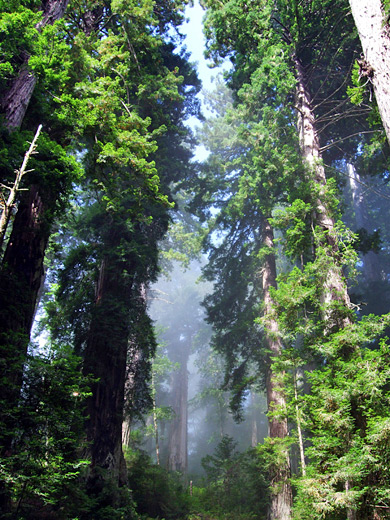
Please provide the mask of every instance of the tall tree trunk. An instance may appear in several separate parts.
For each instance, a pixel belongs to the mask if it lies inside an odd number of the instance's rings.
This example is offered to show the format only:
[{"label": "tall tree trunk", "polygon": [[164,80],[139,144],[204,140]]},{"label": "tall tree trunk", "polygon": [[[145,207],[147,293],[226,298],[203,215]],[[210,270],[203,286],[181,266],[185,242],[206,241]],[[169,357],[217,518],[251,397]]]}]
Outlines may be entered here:
[{"label": "tall tree trunk", "polygon": [[[314,225],[318,225],[325,232],[324,244],[329,247],[329,257],[327,277],[324,281],[321,300],[324,310],[324,319],[327,323],[327,333],[344,327],[351,323],[350,312],[350,300],[347,289],[347,285],[343,275],[342,270],[337,261],[339,251],[335,231],[335,221],[326,202],[326,175],[322,160],[319,141],[315,125],[315,117],[311,105],[311,97],[306,82],[304,67],[297,56],[294,56],[294,60],[297,78],[296,99],[296,106],[298,117],[298,126],[299,140],[303,161],[307,169],[307,181],[312,183],[316,194],[315,206]],[[340,303],[346,312],[340,312],[340,305],[337,312],[333,312],[333,302]]]},{"label": "tall tree trunk", "polygon": [[[51,218],[47,218],[47,204],[42,199],[36,186],[31,186],[20,204],[14,222],[13,227],[0,270],[0,408],[2,412],[2,425],[0,435],[0,455],[6,457],[12,455],[12,443],[19,427],[18,410],[19,399],[23,378],[23,372],[38,296],[44,275],[44,257],[50,233]],[[0,510],[7,511],[10,506],[9,496],[5,491],[4,486],[0,484]]]},{"label": "tall tree trunk", "polygon": [[361,77],[367,82],[372,84],[382,121],[389,142],[390,144],[390,31],[388,23],[383,10],[383,2],[380,0],[349,0],[354,20],[357,28],[365,59],[359,61]]},{"label": "tall tree trunk", "polygon": [[182,472],[183,476],[187,474],[188,462],[187,458],[188,416],[188,369],[187,367],[191,342],[190,338],[187,338],[183,341],[188,341],[189,345],[181,345],[179,355],[180,369],[172,376],[174,377],[172,390],[174,397],[173,412],[174,410],[174,417],[172,421],[170,431],[169,445],[168,466],[170,470]]},{"label": "tall tree trunk", "polygon": [[[56,198],[51,194],[49,195],[37,185],[33,185],[23,196],[14,220],[13,227],[3,259],[0,275],[0,393],[4,398],[8,411],[16,407],[22,382],[23,367],[39,293],[44,274],[43,263],[52,221],[50,202]],[[27,56],[19,74],[11,83],[1,102],[5,117],[5,123],[10,131],[20,127],[36,83],[35,77],[27,69],[28,58]],[[52,24],[64,14],[68,0],[48,0],[43,3],[43,17],[36,27],[40,32],[46,24]],[[4,443],[4,453],[9,452],[12,432],[15,427],[12,423],[13,413],[7,415],[7,429],[10,435]]]},{"label": "tall tree trunk", "polygon": [[160,453],[159,436],[158,427],[157,414],[156,399],[156,395],[155,380],[153,372],[152,375],[152,394],[153,406],[152,410],[153,414],[153,425],[155,441],[155,447],[156,459],[157,465],[160,465]]},{"label": "tall tree trunk", "polygon": [[[46,248],[50,234],[50,220],[46,218],[46,205],[40,196],[37,186],[31,186],[25,197],[21,202],[15,218],[11,235],[5,253],[0,273],[0,395],[5,401],[8,410],[17,406],[22,381],[23,367],[27,351],[37,298],[44,274],[44,269],[43,265]],[[15,425],[7,424],[11,433]],[[13,413],[8,416],[8,421],[12,421]]]},{"label": "tall tree trunk", "polygon": [[[17,77],[13,79],[7,91],[3,97],[1,103],[3,111],[5,115],[5,124],[10,131],[19,128],[21,125],[36,85],[37,79],[35,75],[30,71],[28,66],[29,56],[25,55],[23,63]],[[43,15],[41,21],[35,26],[40,33],[46,25],[53,24],[64,15],[69,0],[47,0],[43,2]]]},{"label": "tall tree trunk", "polygon": [[[282,440],[288,437],[287,417],[283,417],[283,412],[286,408],[286,402],[285,397],[272,367],[273,361],[281,355],[282,347],[278,324],[273,315],[273,300],[271,294],[271,288],[276,288],[276,268],[275,257],[272,251],[274,246],[273,230],[267,219],[263,217],[262,221],[263,239],[263,245],[271,251],[265,258],[263,268],[263,290],[264,312],[266,320],[266,342],[269,353],[266,384],[268,411],[272,413],[276,412],[279,417],[275,416],[269,417],[269,438]],[[291,519],[292,497],[291,485],[289,481],[290,475],[290,461],[287,446],[284,450],[284,459],[281,465],[272,467],[270,478],[271,482],[271,501],[268,516],[268,520],[287,520]]]},{"label": "tall tree trunk", "polygon": [[138,372],[143,356],[140,348],[133,339],[130,339],[128,349],[126,367],[125,387],[124,394],[124,416],[122,428],[122,444],[129,447],[130,440],[132,416],[131,412],[132,404],[136,396],[136,388]]},{"label": "tall tree trunk", "polygon": [[250,393],[251,397],[251,408],[252,406],[251,415],[251,445],[252,447],[256,447],[258,443],[258,435],[257,420],[256,399],[256,395],[255,393],[252,389]]},{"label": "tall tree trunk", "polygon": [[91,397],[87,400],[86,419],[86,434],[87,446],[85,455],[91,460],[90,472],[87,481],[87,488],[94,494],[100,492],[106,480],[110,479],[118,485],[123,485],[126,480],[124,459],[122,449],[122,431],[127,353],[129,333],[129,300],[132,290],[121,275],[124,267],[108,257],[102,263],[100,270],[93,317],[88,337],[83,370],[85,375],[91,375],[94,380],[91,386]]},{"label": "tall tree trunk", "polygon": [[[352,324],[350,309],[351,305],[346,282],[343,276],[342,269],[338,262],[339,251],[335,229],[334,219],[326,202],[326,175],[322,160],[318,136],[315,125],[315,119],[311,104],[311,98],[306,81],[304,68],[296,54],[294,60],[297,78],[296,99],[296,107],[298,114],[298,125],[299,139],[302,157],[308,171],[307,178],[309,183],[314,181],[313,187],[317,194],[316,205],[316,211],[314,217],[314,225],[320,226],[325,233],[325,237],[322,241],[322,245],[327,246],[329,259],[321,297],[323,319],[325,323],[324,335],[335,332]],[[348,520],[354,520],[356,513],[353,509],[347,509]],[[351,484],[346,480],[345,487],[347,492]],[[339,304],[334,307],[334,303]]]}]

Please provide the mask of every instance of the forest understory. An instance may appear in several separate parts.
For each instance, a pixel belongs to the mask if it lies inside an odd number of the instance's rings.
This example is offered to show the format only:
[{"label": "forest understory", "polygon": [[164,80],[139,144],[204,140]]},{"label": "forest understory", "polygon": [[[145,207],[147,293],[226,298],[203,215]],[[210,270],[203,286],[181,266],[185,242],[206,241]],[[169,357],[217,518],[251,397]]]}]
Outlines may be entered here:
[{"label": "forest understory", "polygon": [[387,520],[390,513],[390,0],[202,0],[191,8],[203,10],[204,54],[211,68],[221,67],[210,90],[204,90],[182,31],[192,3],[179,0],[0,0],[0,520]]}]

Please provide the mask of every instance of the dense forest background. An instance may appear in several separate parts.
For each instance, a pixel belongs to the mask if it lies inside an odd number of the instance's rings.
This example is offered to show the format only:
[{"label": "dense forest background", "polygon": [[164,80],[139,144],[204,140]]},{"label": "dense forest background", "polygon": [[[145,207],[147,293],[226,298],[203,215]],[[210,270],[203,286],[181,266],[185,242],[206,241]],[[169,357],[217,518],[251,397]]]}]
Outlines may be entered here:
[{"label": "dense forest background", "polygon": [[[390,292],[389,167],[390,115],[390,2],[386,0],[203,0],[205,53],[211,67],[225,66],[209,91],[204,91],[181,34],[187,2],[179,0],[1,0],[0,23],[0,519],[36,520],[173,519],[184,520],[378,520],[390,518]],[[199,145],[206,152],[202,161],[194,155]]]}]

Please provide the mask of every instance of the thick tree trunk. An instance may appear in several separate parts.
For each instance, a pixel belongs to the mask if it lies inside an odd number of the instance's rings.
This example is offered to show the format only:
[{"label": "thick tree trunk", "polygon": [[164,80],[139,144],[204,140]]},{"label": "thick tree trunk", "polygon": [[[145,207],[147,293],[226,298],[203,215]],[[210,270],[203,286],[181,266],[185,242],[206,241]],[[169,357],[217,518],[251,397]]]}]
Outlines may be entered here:
[{"label": "thick tree trunk", "polygon": [[[269,438],[284,440],[288,435],[287,419],[282,412],[286,409],[286,402],[285,397],[272,367],[273,360],[281,355],[282,347],[278,324],[273,315],[273,302],[271,294],[271,288],[276,288],[276,268],[275,257],[272,251],[274,244],[273,230],[267,219],[262,218],[263,245],[271,250],[265,258],[263,268],[263,289],[264,313],[266,320],[266,344],[270,353],[269,358],[266,381],[268,412],[275,413],[279,416],[269,416]],[[289,481],[290,475],[290,463],[288,450],[286,446],[284,453],[285,458],[281,465],[272,469],[270,477],[271,483],[271,501],[268,516],[268,520],[287,520],[291,519],[292,497],[291,485]]]},{"label": "thick tree trunk", "polygon": [[[16,407],[22,382],[23,367],[39,293],[44,274],[43,262],[50,233],[51,222],[48,198],[38,186],[30,186],[29,191],[24,194],[18,208],[10,238],[4,256],[0,276],[0,386],[0,393],[4,397],[8,410]],[[1,102],[5,117],[5,123],[10,131],[20,127],[36,83],[35,77],[27,70],[28,56],[19,74],[11,83]],[[47,0],[43,5],[43,17],[36,27],[39,32],[45,25],[55,23],[64,13],[69,0]],[[8,414],[8,431],[11,432],[15,426],[10,423],[13,414]],[[4,444],[4,451],[9,452],[9,439]]]},{"label": "thick tree trunk", "polygon": [[[299,140],[303,161],[307,169],[307,180],[311,183],[317,194],[315,204],[314,225],[318,225],[325,233],[323,244],[329,247],[329,259],[327,276],[324,280],[321,302],[324,310],[324,319],[327,323],[327,333],[346,326],[351,323],[350,312],[350,300],[347,289],[347,285],[340,267],[337,262],[338,252],[337,238],[335,234],[335,221],[326,202],[326,176],[321,156],[320,145],[315,125],[315,119],[311,104],[311,98],[306,84],[304,68],[299,60],[295,55],[294,59],[297,77],[296,100],[296,106],[298,117],[298,124]],[[340,312],[340,306],[337,307],[337,312],[333,312],[334,302],[341,304],[345,312]]]},{"label": "thick tree trunk", "polygon": [[91,460],[90,472],[87,481],[87,488],[94,494],[99,493],[107,480],[111,480],[118,485],[124,485],[126,480],[124,459],[122,449],[122,432],[127,353],[129,333],[129,307],[130,289],[123,279],[120,268],[112,258],[106,258],[101,265],[96,297],[94,313],[87,342],[83,371],[86,376],[91,375],[95,381],[91,385],[92,396],[87,400],[86,419],[86,434],[87,446],[85,456]]},{"label": "thick tree trunk", "polygon": [[390,144],[390,32],[388,24],[383,11],[383,2],[380,0],[350,0],[352,13],[359,35],[365,59],[360,61],[361,76],[367,82],[372,84],[382,121],[389,142]]},{"label": "thick tree trunk", "polygon": [[[1,102],[2,108],[5,115],[5,123],[8,129],[12,130],[20,127],[21,125],[36,85],[37,79],[29,69],[28,62],[30,56],[25,56],[24,62],[17,77],[11,83]],[[53,24],[63,16],[69,0],[46,0],[43,4],[43,16],[40,22],[36,26],[37,30],[41,31],[43,27],[49,24]]]},{"label": "thick tree trunk", "polygon": [[172,390],[174,397],[173,412],[174,410],[174,417],[171,424],[170,431],[169,445],[168,468],[174,471],[178,471],[185,475],[187,474],[188,464],[187,458],[188,414],[188,369],[187,367],[190,349],[190,342],[189,345],[182,345],[179,354],[180,369],[173,375],[173,381]]},{"label": "thick tree trunk", "polygon": [[[22,382],[23,370],[38,295],[44,273],[43,265],[46,248],[50,234],[50,221],[46,219],[46,205],[40,196],[36,186],[32,186],[20,203],[18,212],[15,218],[11,235],[6,249],[0,274],[0,399],[4,399],[6,409],[11,410],[17,407]],[[11,435],[15,426],[12,422],[13,413],[6,414],[8,430]],[[6,451],[9,446],[6,441],[5,446]]]}]

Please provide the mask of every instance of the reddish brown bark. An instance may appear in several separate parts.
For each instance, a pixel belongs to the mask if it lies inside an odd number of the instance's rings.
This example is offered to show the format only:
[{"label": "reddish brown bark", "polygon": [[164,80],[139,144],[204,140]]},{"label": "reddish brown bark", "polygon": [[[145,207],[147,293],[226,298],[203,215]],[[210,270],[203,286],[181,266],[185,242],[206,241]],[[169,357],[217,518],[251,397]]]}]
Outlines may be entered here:
[{"label": "reddish brown bark", "polygon": [[[53,194],[48,195],[37,185],[33,185],[23,196],[14,220],[12,232],[4,255],[1,273],[0,304],[0,337],[1,341],[0,362],[1,370],[5,377],[4,385],[9,407],[15,406],[21,388],[23,366],[40,289],[44,274],[43,262],[50,233],[51,220],[48,201],[54,199]],[[2,101],[6,126],[11,130],[20,127],[36,83],[36,79],[28,70],[28,56],[18,75],[12,82]],[[47,0],[43,5],[43,17],[36,27],[39,32],[45,25],[55,23],[64,13],[69,0]]]},{"label": "reddish brown bark", "polygon": [[[5,253],[0,273],[0,399],[4,401],[7,410],[16,410],[22,383],[23,370],[38,296],[44,274],[44,256],[50,232],[50,223],[46,218],[46,206],[40,196],[36,186],[32,186],[20,204],[14,223],[11,235]],[[6,426],[3,431],[8,431],[9,437],[4,440],[3,451],[8,453],[12,439],[12,433],[16,427],[13,412],[4,415]]]},{"label": "reddish brown bark", "polygon": [[[10,238],[4,255],[1,273],[0,308],[1,308],[0,333],[3,337],[3,344],[18,336],[20,345],[19,354],[25,355],[35,309],[37,296],[39,291],[44,273],[43,264],[45,252],[50,232],[50,223],[45,217],[45,203],[40,196],[36,186],[32,186],[20,204],[18,212],[15,218]],[[21,374],[17,374],[11,379],[18,380]]]},{"label": "reddish brown bark", "polygon": [[[2,99],[2,106],[5,116],[5,123],[8,129],[12,130],[20,127],[33,93],[37,80],[35,75],[30,71],[28,66],[29,56],[25,56],[24,62],[17,77],[13,79],[7,91]],[[47,25],[52,24],[63,16],[69,0],[47,0],[43,5],[43,15],[41,21],[35,26],[39,32]]]},{"label": "reddish brown bark", "polygon": [[109,478],[119,485],[123,485],[126,481],[125,465],[122,450],[122,432],[127,350],[129,334],[128,321],[130,289],[123,281],[120,270],[111,259],[107,258],[101,265],[94,312],[84,357],[84,364],[83,371],[85,375],[91,375],[94,379],[91,388],[91,397],[87,400],[86,421],[86,434],[87,446],[85,454],[91,461],[90,470],[87,483],[87,487],[94,493],[98,493]]}]

